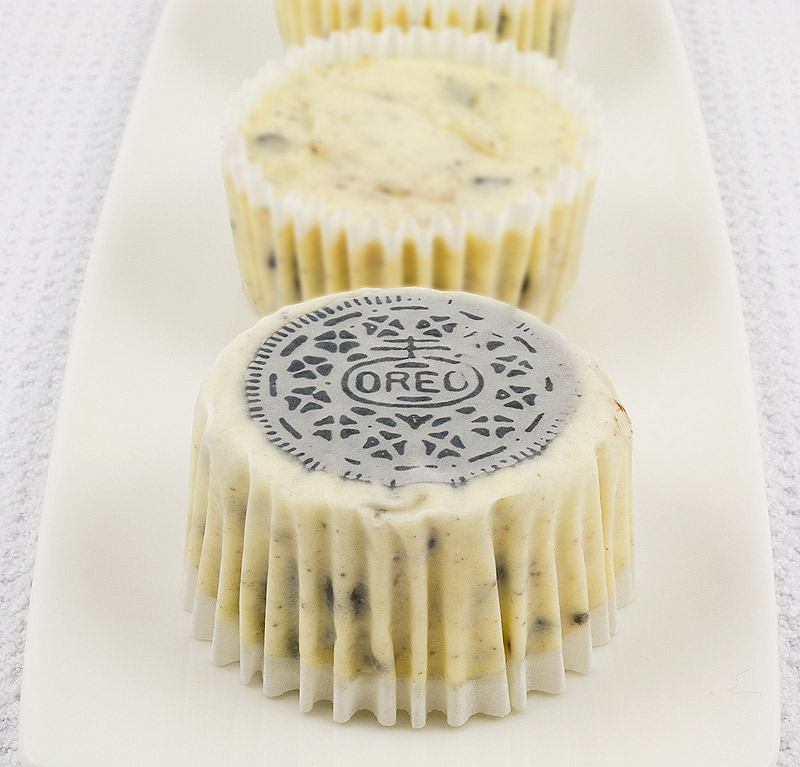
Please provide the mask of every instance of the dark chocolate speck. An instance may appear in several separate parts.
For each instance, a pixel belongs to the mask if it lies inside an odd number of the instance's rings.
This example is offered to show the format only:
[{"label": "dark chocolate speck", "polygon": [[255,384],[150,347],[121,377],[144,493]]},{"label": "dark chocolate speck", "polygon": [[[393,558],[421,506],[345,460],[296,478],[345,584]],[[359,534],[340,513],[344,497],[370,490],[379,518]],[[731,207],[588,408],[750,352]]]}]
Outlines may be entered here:
[{"label": "dark chocolate speck", "polygon": [[299,637],[296,629],[292,629],[287,633],[286,642],[287,654],[291,657],[296,658],[300,656]]},{"label": "dark chocolate speck", "polygon": [[334,605],[334,594],[333,589],[332,582],[330,577],[325,577],[323,583],[323,592],[325,603],[329,609],[332,609]]},{"label": "dark chocolate speck", "polygon": [[290,145],[289,140],[284,136],[278,133],[272,132],[258,134],[255,138],[256,143],[260,146],[276,151],[282,151],[288,149]]},{"label": "dark chocolate speck", "polygon": [[501,583],[505,580],[507,576],[507,572],[505,562],[502,557],[496,557],[496,574],[497,582]]},{"label": "dark chocolate speck", "polygon": [[369,609],[367,588],[364,584],[360,583],[353,588],[350,594],[350,601],[356,616],[361,616]]},{"label": "dark chocolate speck", "polygon": [[498,18],[496,29],[496,33],[498,37],[502,37],[505,31],[509,19],[508,15],[504,9],[501,9]]},{"label": "dark chocolate speck", "polygon": [[511,180],[509,177],[495,176],[477,176],[473,178],[472,183],[476,185],[488,185],[507,186],[511,184]]}]

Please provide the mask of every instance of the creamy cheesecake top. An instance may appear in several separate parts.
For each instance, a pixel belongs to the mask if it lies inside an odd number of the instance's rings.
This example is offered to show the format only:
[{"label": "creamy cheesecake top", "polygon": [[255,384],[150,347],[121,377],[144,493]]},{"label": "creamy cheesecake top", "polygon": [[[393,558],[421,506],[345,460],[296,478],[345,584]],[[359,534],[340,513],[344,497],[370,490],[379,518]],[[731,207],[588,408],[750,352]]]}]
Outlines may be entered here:
[{"label": "creamy cheesecake top", "polygon": [[337,63],[289,76],[281,85],[265,94],[259,106],[239,128],[245,136],[249,160],[259,164],[279,196],[296,191],[304,202],[320,201],[327,213],[346,207],[354,221],[375,217],[388,227],[409,216],[424,225],[437,213],[456,220],[467,207],[493,214],[512,202],[521,201],[526,190],[542,191],[554,178],[560,164],[576,164],[579,135],[573,117],[551,98],[507,75],[468,65],[435,59],[362,60]]}]

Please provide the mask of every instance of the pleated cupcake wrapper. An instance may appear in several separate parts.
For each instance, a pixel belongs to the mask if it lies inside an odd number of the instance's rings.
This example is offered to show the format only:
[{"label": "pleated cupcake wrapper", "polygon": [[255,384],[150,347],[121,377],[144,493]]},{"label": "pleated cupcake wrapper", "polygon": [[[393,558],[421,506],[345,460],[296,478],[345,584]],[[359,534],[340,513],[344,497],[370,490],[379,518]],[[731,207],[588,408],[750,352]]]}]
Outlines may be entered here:
[{"label": "pleated cupcake wrapper", "polygon": [[[503,670],[480,677],[451,682],[441,677],[400,676],[391,668],[347,675],[337,673],[336,653],[332,664],[304,661],[302,593],[319,589],[319,571],[306,575],[312,584],[305,587],[303,569],[298,567],[298,600],[289,624],[297,627],[299,657],[282,657],[269,653],[269,641],[252,641],[253,621],[264,621],[267,638],[273,617],[287,606],[267,605],[263,612],[238,602],[239,616],[231,614],[230,594],[247,583],[248,551],[264,543],[234,532],[227,509],[211,527],[203,543],[199,570],[189,561],[186,566],[184,608],[192,612],[192,633],[195,638],[211,641],[211,661],[220,666],[239,661],[242,681],[248,684],[256,673],[261,673],[264,694],[273,698],[291,690],[300,690],[300,709],[307,712],[319,700],[333,701],[333,718],[342,723],[364,708],[374,713],[380,724],[394,725],[397,710],[409,711],[412,727],[422,727],[430,710],[444,711],[450,725],[459,726],[477,712],[502,717],[512,709],[526,709],[528,691],[559,693],[566,687],[565,671],[588,673],[592,666],[592,647],[608,642],[617,629],[617,610],[632,601],[633,579],[627,480],[620,477],[617,506],[592,523],[606,530],[605,543],[614,542],[600,566],[614,572],[614,553],[628,563],[612,576],[603,600],[590,609],[588,578],[580,566],[572,570],[556,563],[552,552],[551,566],[558,571],[558,582],[579,582],[581,625],[554,622],[552,627],[555,646],[527,654],[522,660],[507,659]],[[311,550],[303,557],[297,538],[279,546],[267,522],[269,556],[310,563],[316,556]],[[197,576],[215,561],[219,563],[219,589],[229,595],[227,600],[204,593]],[[503,648],[506,638],[501,625],[509,619],[498,607],[496,634],[483,639]],[[553,593],[547,613],[559,617],[564,611],[557,593]],[[423,599],[410,607],[409,615],[425,614],[429,607]],[[465,640],[445,636],[443,646],[467,647]],[[331,560],[345,561],[353,555],[348,543],[338,557],[333,551]],[[245,550],[240,570],[238,558],[226,559],[226,551]],[[497,561],[504,556],[502,551],[487,552],[487,559]],[[594,557],[584,550],[577,559],[582,565]],[[539,618],[529,612],[522,624],[534,625]],[[427,624],[416,628],[421,637],[427,635]],[[282,577],[277,575],[276,591],[283,591]],[[376,652],[370,627],[370,652]],[[429,581],[427,572],[416,574],[423,581]],[[320,616],[312,614],[307,620],[319,622]],[[621,534],[612,531],[615,524],[623,528]],[[387,566],[385,562],[376,562],[373,569]],[[203,515],[203,509],[195,508],[194,515]],[[415,628],[408,626],[405,633],[412,635]],[[350,636],[359,631],[351,625]],[[611,478],[601,476],[600,485]],[[268,576],[267,595],[272,587]],[[248,515],[260,512],[248,509]]]},{"label": "pleated cupcake wrapper", "polygon": [[[386,287],[410,285],[482,293],[519,306],[548,320],[563,302],[576,278],[585,227],[599,163],[600,119],[586,89],[540,54],[517,52],[511,44],[496,45],[484,34],[466,36],[454,29],[437,32],[416,28],[406,35],[393,28],[377,34],[362,30],[309,41],[306,46],[292,49],[281,63],[269,63],[233,97],[223,141],[223,165],[235,245],[245,291],[263,315],[281,306],[316,296],[365,286]],[[542,195],[529,189],[520,200],[492,214],[466,209],[457,220],[437,214],[427,226],[408,216],[391,229],[375,219],[357,220],[347,208],[329,212],[318,202],[304,200],[298,192],[279,196],[258,163],[249,161],[245,140],[238,129],[265,96],[291,74],[339,61],[351,61],[366,55],[374,59],[427,57],[460,62],[510,74],[523,83],[545,93],[573,116],[580,136],[577,165],[562,165]]]},{"label": "pleated cupcake wrapper", "polygon": [[264,694],[269,697],[278,697],[290,691],[299,691],[299,708],[307,714],[319,700],[333,702],[333,721],[344,723],[361,710],[371,711],[381,725],[390,726],[397,723],[397,711],[407,711],[413,728],[423,727],[431,711],[442,711],[451,726],[461,726],[472,716],[480,713],[499,717],[507,715],[512,709],[525,710],[529,691],[559,694],[566,688],[566,670],[586,674],[592,669],[594,647],[607,643],[616,631],[616,611],[632,601],[633,587],[632,569],[628,568],[617,576],[615,593],[605,602],[591,611],[587,623],[570,631],[563,638],[561,647],[532,654],[522,662],[508,661],[505,671],[453,686],[442,679],[430,679],[423,683],[416,683],[406,678],[336,677],[332,665],[302,665],[299,659],[278,658],[265,655],[263,644],[241,642],[238,623],[217,618],[216,600],[195,589],[198,571],[187,564],[185,579],[185,609],[193,613],[192,632],[195,639],[212,641],[212,663],[221,667],[239,661],[241,681],[248,685],[256,674],[261,674]]},{"label": "pleated cupcake wrapper", "polygon": [[404,29],[417,25],[439,30],[454,26],[466,33],[485,32],[498,42],[510,41],[520,50],[536,50],[561,61],[566,53],[574,7],[574,0],[276,0],[275,5],[282,38],[286,45],[302,43],[307,37],[325,37],[333,32],[358,27],[377,32],[392,25]]},{"label": "pleated cupcake wrapper", "polygon": [[573,419],[539,457],[473,480],[461,492],[440,484],[409,485],[398,492],[320,472],[308,472],[299,462],[267,444],[255,422],[241,423],[245,405],[218,405],[225,376],[205,384],[196,409],[186,553],[185,609],[191,611],[193,636],[210,641],[215,664],[240,662],[243,682],[261,672],[265,695],[274,696],[299,688],[301,709],[308,711],[317,700],[332,700],[335,720],[344,722],[359,709],[370,709],[383,724],[394,724],[397,710],[408,710],[414,727],[424,726],[429,710],[443,710],[450,724],[459,725],[476,712],[499,716],[526,705],[528,690],[559,693],[565,686],[565,670],[590,671],[593,645],[606,643],[617,627],[617,609],[631,601],[633,580],[633,539],[631,489],[631,440],[628,422],[602,378],[587,364],[582,374],[587,382]]}]

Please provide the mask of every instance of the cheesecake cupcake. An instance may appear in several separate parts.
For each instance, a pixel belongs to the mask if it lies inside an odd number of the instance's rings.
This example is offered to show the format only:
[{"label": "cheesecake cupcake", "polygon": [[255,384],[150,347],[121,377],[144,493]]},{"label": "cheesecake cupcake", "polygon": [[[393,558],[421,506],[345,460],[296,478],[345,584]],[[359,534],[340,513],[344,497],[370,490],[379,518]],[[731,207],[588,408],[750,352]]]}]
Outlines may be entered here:
[{"label": "cheesecake cupcake", "polygon": [[605,374],[550,326],[512,306],[469,293],[409,288],[363,290],[310,300],[263,319],[224,349],[204,382],[196,407],[186,550],[186,609],[192,612],[193,636],[210,641],[214,664],[240,663],[244,683],[260,673],[268,697],[299,689],[301,710],[309,711],[317,700],[332,700],[334,720],[345,721],[362,708],[373,712],[382,725],[394,724],[399,710],[408,711],[413,727],[424,726],[429,711],[442,710],[452,726],[479,712],[499,716],[526,707],[528,690],[558,693],[565,688],[565,670],[589,672],[593,645],[607,642],[616,628],[617,612],[632,596],[631,426]]},{"label": "cheesecake cupcake", "polygon": [[548,320],[561,304],[575,279],[598,165],[598,118],[585,89],[539,54],[517,52],[511,44],[496,45],[485,35],[466,36],[455,30],[432,32],[417,27],[406,35],[398,31],[338,33],[291,50],[281,63],[270,63],[234,97],[223,141],[223,167],[235,246],[245,290],[262,315],[299,300],[361,287],[421,286],[478,293],[516,304]]},{"label": "cheesecake cupcake", "polygon": [[454,27],[465,33],[485,32],[496,42],[510,41],[521,51],[536,50],[561,62],[566,53],[575,0],[276,0],[275,5],[281,36],[285,45],[301,44],[308,37],[326,37],[333,32],[361,28],[378,32],[388,27],[397,27],[405,31],[414,26],[437,30]]}]

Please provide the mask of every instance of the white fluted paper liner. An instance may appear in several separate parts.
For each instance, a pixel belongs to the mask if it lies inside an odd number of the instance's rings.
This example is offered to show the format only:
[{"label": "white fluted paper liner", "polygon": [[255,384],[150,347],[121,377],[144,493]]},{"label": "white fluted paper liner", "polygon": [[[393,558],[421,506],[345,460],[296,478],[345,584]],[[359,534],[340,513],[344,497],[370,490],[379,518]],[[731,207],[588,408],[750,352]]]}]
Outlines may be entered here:
[{"label": "white fluted paper liner", "polygon": [[185,592],[193,614],[192,632],[195,639],[212,640],[212,663],[221,666],[240,661],[241,681],[248,685],[256,674],[261,674],[264,694],[269,697],[278,697],[289,691],[299,690],[299,709],[307,714],[318,701],[333,701],[333,721],[344,723],[360,710],[372,711],[381,725],[390,726],[396,723],[398,711],[407,711],[413,728],[425,726],[428,712],[443,711],[450,726],[460,726],[476,713],[505,717],[512,709],[525,710],[529,691],[559,694],[566,688],[566,670],[587,674],[592,669],[592,648],[607,643],[616,631],[616,610],[628,604],[632,597],[631,569],[617,575],[617,594],[591,611],[588,623],[565,633],[560,648],[539,651],[530,655],[523,661],[508,661],[504,671],[455,686],[435,677],[422,684],[398,677],[377,678],[369,677],[335,678],[332,665],[301,665],[300,659],[265,656],[263,643],[240,643],[237,622],[216,619],[215,599],[196,591],[197,569],[187,566]]},{"label": "white fluted paper liner", "polygon": [[429,710],[443,710],[450,725],[460,725],[476,712],[500,716],[526,706],[527,691],[561,692],[565,685],[565,670],[589,672],[593,646],[607,642],[617,627],[617,610],[631,600],[633,587],[630,423],[605,376],[580,355],[579,392],[575,412],[542,454],[470,480],[463,488],[431,483],[395,487],[343,479],[326,471],[308,471],[299,461],[267,441],[260,426],[250,418],[243,391],[246,368],[266,338],[291,320],[332,302],[330,297],[310,301],[268,317],[233,342],[221,355],[203,385],[196,408],[186,550],[185,609],[192,611],[192,634],[211,643],[212,661],[221,665],[240,661],[243,682],[260,673],[268,697],[299,688],[301,709],[308,712],[317,700],[332,700],[335,721],[346,721],[359,709],[371,710],[382,724],[394,724],[397,710],[408,710],[413,727],[423,726]]},{"label": "white fluted paper liner", "polygon": [[[405,34],[393,27],[377,34],[358,29],[347,34],[335,33],[325,41],[313,37],[305,46],[292,48],[282,61],[269,63],[233,97],[223,140],[222,161],[235,248],[245,291],[263,316],[288,303],[365,286],[388,287],[411,285],[484,294],[519,306],[544,319],[550,319],[563,302],[575,281],[599,162],[599,116],[587,89],[541,54],[517,52],[511,43],[496,44],[485,34],[466,35],[455,29],[433,32],[418,27]],[[257,162],[249,161],[245,139],[238,129],[269,91],[284,81],[290,74],[365,55],[374,58],[434,58],[474,65],[509,74],[521,82],[543,92],[573,116],[580,139],[575,165],[562,165],[542,194],[529,189],[520,200],[492,214],[466,209],[457,220],[438,214],[426,226],[407,216],[393,229],[376,220],[356,220],[347,210],[325,211],[320,203],[304,201],[297,192],[279,196]]]},{"label": "white fluted paper liner", "polygon": [[282,39],[285,45],[299,44],[309,37],[326,37],[333,32],[359,28],[377,31],[393,26],[406,30],[415,25],[437,30],[452,27],[467,33],[485,32],[496,42],[511,41],[520,51],[535,50],[561,61],[565,57],[574,8],[574,0],[274,0]]}]

